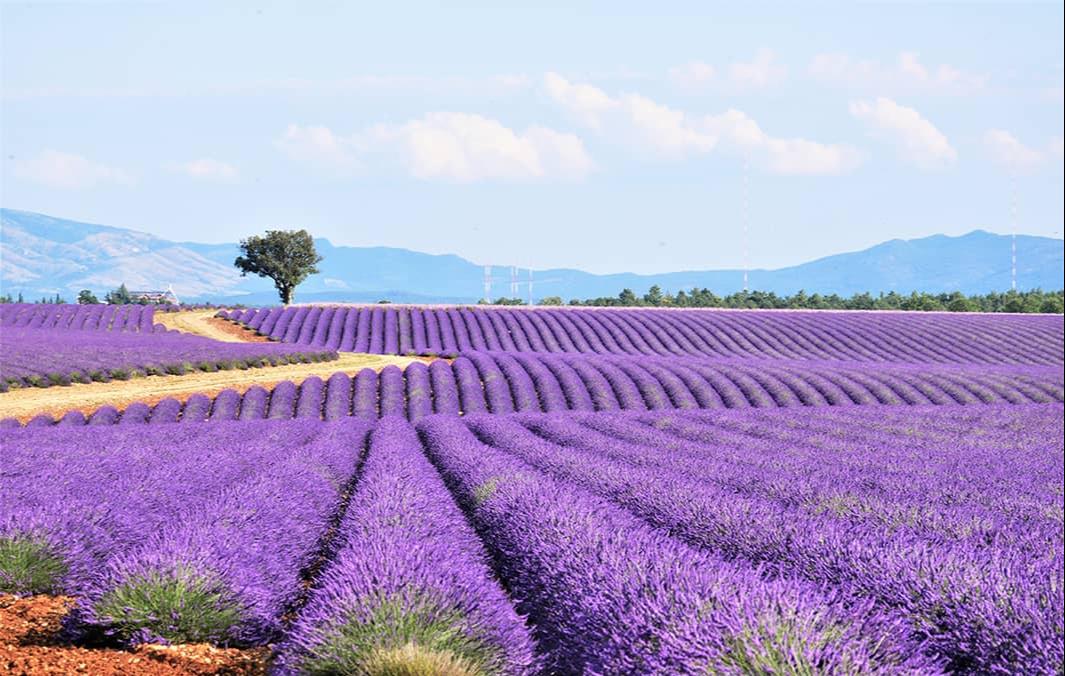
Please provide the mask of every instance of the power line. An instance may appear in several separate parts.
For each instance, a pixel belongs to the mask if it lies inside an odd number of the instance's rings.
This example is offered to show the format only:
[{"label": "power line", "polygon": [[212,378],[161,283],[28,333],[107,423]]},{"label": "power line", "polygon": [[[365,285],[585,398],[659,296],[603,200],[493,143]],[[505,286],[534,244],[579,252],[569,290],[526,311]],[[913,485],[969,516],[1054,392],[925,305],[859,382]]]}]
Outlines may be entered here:
[{"label": "power line", "polygon": [[[528,279],[527,283],[528,297],[528,303],[530,306],[534,305],[534,272],[532,268],[528,268]],[[563,278],[555,277],[553,278],[545,278],[535,279],[536,283],[550,283],[564,281]]]}]

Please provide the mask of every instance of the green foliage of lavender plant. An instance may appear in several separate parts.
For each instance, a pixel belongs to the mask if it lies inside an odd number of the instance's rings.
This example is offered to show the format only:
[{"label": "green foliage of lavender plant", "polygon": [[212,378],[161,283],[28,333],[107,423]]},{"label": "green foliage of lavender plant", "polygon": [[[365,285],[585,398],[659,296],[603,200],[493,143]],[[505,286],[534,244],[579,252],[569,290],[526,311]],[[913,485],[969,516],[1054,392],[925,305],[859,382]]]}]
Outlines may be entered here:
[{"label": "green foliage of lavender plant", "polygon": [[65,562],[49,545],[44,539],[28,535],[20,534],[0,538],[0,592],[14,594],[42,594],[58,592],[61,579],[68,569]]},{"label": "green foliage of lavender plant", "polygon": [[95,611],[102,625],[125,641],[137,636],[148,638],[161,638],[172,643],[222,642],[229,637],[242,620],[241,606],[235,595],[215,576],[185,566],[177,566],[170,572],[155,571],[127,581],[102,597],[96,605]]},{"label": "green foliage of lavender plant", "polygon": [[367,621],[352,617],[326,631],[328,638],[314,648],[301,664],[301,670],[311,674],[436,674],[441,668],[452,674],[491,674],[487,666],[498,662],[498,651],[470,636],[467,629],[468,621],[458,612],[439,609],[432,602],[396,598],[382,600]]}]

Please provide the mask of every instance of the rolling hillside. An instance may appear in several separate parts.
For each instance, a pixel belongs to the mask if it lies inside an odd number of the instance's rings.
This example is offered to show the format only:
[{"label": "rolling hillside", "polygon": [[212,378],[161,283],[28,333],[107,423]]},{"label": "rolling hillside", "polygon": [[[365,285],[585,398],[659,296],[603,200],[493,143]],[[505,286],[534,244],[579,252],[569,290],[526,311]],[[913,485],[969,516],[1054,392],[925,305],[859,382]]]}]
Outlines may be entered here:
[{"label": "rolling hillside", "polygon": [[[131,288],[161,288],[171,284],[182,299],[259,303],[273,302],[276,296],[269,281],[241,277],[231,263],[237,254],[237,244],[205,244],[170,241],[133,230],[73,221],[4,208],[0,212],[0,285],[5,293],[23,293],[28,299],[58,292],[69,299],[85,287],[101,293],[124,282]],[[799,291],[848,294],[857,292],[912,291],[981,293],[1009,289],[1010,238],[978,230],[959,237],[935,236],[912,240],[892,240],[861,251],[830,256],[795,266],[773,270],[752,270],[750,287],[784,294]],[[320,273],[301,285],[296,300],[313,301],[473,302],[481,296],[484,267],[455,255],[432,255],[398,248],[336,246],[322,238],[316,243],[325,258]],[[699,286],[724,294],[740,289],[742,275],[736,270],[685,271],[654,275],[619,274],[597,275],[573,269],[536,270],[533,277],[550,281],[534,285],[534,296],[558,295],[565,298],[613,295],[625,286],[641,293],[655,283],[668,291]],[[1018,236],[1018,282],[1021,288],[1063,288],[1063,242],[1049,237]],[[493,296],[510,294],[507,281],[494,285]],[[508,281],[511,268],[496,267],[493,277]],[[528,295],[523,281],[520,295]]]}]

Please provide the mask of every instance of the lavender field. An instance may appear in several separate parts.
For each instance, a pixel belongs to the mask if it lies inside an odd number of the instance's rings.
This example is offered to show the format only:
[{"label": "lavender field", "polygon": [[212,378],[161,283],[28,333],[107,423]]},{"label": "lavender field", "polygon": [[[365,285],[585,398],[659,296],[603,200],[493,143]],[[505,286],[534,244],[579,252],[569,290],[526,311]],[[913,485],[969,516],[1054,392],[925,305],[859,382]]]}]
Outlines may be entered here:
[{"label": "lavender field", "polygon": [[[1062,406],[1053,404],[733,411],[430,416],[413,425],[400,419],[327,423],[311,420],[159,427],[150,435],[130,435],[124,426],[8,430],[3,435],[3,548],[31,552],[31,566],[0,571],[5,592],[72,594],[81,600],[73,631],[110,632],[121,640],[207,641],[240,645],[282,641],[279,669],[298,672],[375,659],[409,641],[474,666],[471,673],[532,673],[537,670],[643,673],[759,672],[878,673],[1053,673],[1062,667]],[[182,605],[169,605],[161,592],[149,609],[136,602],[161,584],[183,591]],[[300,584],[309,562],[324,551],[329,558],[308,594]],[[281,620],[285,609],[299,609],[292,623]]]},{"label": "lavender field", "polygon": [[148,305],[61,304],[57,305],[46,304],[8,303],[0,305],[0,326],[6,330],[10,328],[38,328],[62,330],[115,330],[149,332],[155,330],[154,319],[155,307]]},{"label": "lavender field", "polygon": [[[986,674],[1053,674],[1062,672],[1065,571],[1065,387],[1062,317],[743,312],[303,307],[226,315],[280,340],[237,348],[454,355],[446,359],[262,387],[52,416],[0,424],[0,593],[70,595],[77,601],[64,630],[76,642],[122,646],[152,642],[271,647],[275,673],[622,674]],[[70,345],[67,336],[150,342],[186,336],[114,330],[3,327],[9,335],[42,334],[38,344]]]},{"label": "lavender field", "polygon": [[1061,348],[1064,334],[1061,316],[997,315],[938,313],[786,311],[724,311],[702,310],[443,307],[439,308],[366,306],[358,307],[301,306],[297,307],[220,311],[220,315],[279,341],[322,346],[342,351],[453,356],[468,351],[547,352],[714,357],[925,363],[996,364],[1015,363],[1057,365],[1065,363]]},{"label": "lavender field", "polygon": [[149,333],[123,330],[76,331],[42,327],[34,328],[4,327],[0,332],[0,392],[9,387],[65,385],[75,382],[107,381],[113,379],[126,379],[134,375],[179,375],[187,372],[239,368],[335,358],[334,351],[274,343],[223,343],[198,336],[168,332]]},{"label": "lavender field", "polygon": [[[397,416],[413,421],[432,414],[453,414],[584,411],[728,409],[831,406],[958,405],[1052,403],[1065,401],[1065,376],[1061,370],[1024,365],[969,367],[890,365],[871,371],[856,364],[751,360],[707,360],[653,357],[635,360],[619,356],[468,353],[451,362],[415,363],[404,369],[391,365],[378,372],[367,368],[352,376],[339,372],[325,380],[313,375],[300,383],[284,382],[269,389],[255,386],[241,394],[232,389],[213,396],[196,395],[184,402],[166,398],[151,408],[139,406],[125,414],[107,406],[87,415],[76,414],[58,421],[62,424],[107,424],[121,422],[201,422],[205,420],[314,419],[334,420],[353,415],[368,420]],[[57,421],[44,413],[30,423],[49,426]]]}]

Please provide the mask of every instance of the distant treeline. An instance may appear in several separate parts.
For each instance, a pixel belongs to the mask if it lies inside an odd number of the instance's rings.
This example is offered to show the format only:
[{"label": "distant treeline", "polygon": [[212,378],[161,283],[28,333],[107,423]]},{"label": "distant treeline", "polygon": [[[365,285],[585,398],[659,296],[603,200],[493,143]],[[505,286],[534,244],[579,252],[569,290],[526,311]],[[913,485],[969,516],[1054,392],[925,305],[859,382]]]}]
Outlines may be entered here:
[{"label": "distant treeline", "polygon": [[[1018,292],[993,292],[986,294],[966,295],[959,292],[934,294],[913,292],[906,296],[893,291],[875,296],[865,293],[844,297],[834,294],[806,294],[803,290],[791,296],[759,291],[741,292],[720,296],[705,288],[673,293],[664,292],[656,285],[640,297],[630,289],[623,289],[617,296],[565,301],[556,295],[543,298],[537,304],[544,306],[631,307],[671,307],[694,308],[843,310],[883,310],[1062,314],[1065,309],[1065,290],[1047,292],[1038,289]],[[104,302],[110,304],[152,304],[142,299],[131,299],[123,287],[106,294]],[[491,301],[478,301],[479,305],[523,306],[527,302],[519,298],[501,297]],[[83,304],[100,302],[89,291],[82,291],[76,302]],[[21,293],[16,298],[8,294],[0,295],[0,303],[26,303]],[[31,301],[37,303],[63,304],[67,302],[58,295]],[[213,303],[181,306],[191,308],[215,308]],[[227,308],[244,308],[243,304],[226,304]],[[389,300],[380,300],[381,304],[389,304]]]},{"label": "distant treeline", "polygon": [[[7,294],[0,295],[0,304],[17,303],[22,304],[30,301],[25,300],[21,292],[14,296]],[[57,294],[53,297],[45,296],[31,302],[39,304],[65,304],[67,301]]]},{"label": "distant treeline", "polygon": [[[791,295],[778,295],[772,292],[755,291],[741,292],[720,296],[705,288],[679,291],[675,294],[665,293],[657,286],[652,286],[647,293],[639,297],[630,289],[624,289],[616,297],[602,297],[582,300],[574,299],[567,304],[573,306],[620,307],[658,307],[779,309],[880,310],[975,312],[1001,312],[1062,314],[1065,307],[1065,290],[1046,292],[1038,289],[1027,291],[966,295],[959,292],[934,294],[913,292],[907,296],[893,291],[874,296],[866,292],[845,297],[835,294],[807,294],[803,290]],[[564,305],[563,299],[556,296],[541,299],[540,305]],[[494,304],[515,305],[523,303],[519,298],[500,298]]]},{"label": "distant treeline", "polygon": [[[135,297],[130,293],[125,284],[121,284],[118,288],[105,294],[103,303],[114,305],[126,305],[130,304],[145,305],[153,304],[158,305],[169,304],[165,301],[153,301],[140,297]],[[77,304],[97,304],[101,302],[91,290],[85,289],[80,291],[76,299]],[[10,294],[0,295],[0,304],[7,303],[22,303],[29,302],[24,299],[23,295],[20,291],[15,297]],[[31,302],[39,304],[64,304],[68,302],[57,293],[54,297],[44,297]]]}]

